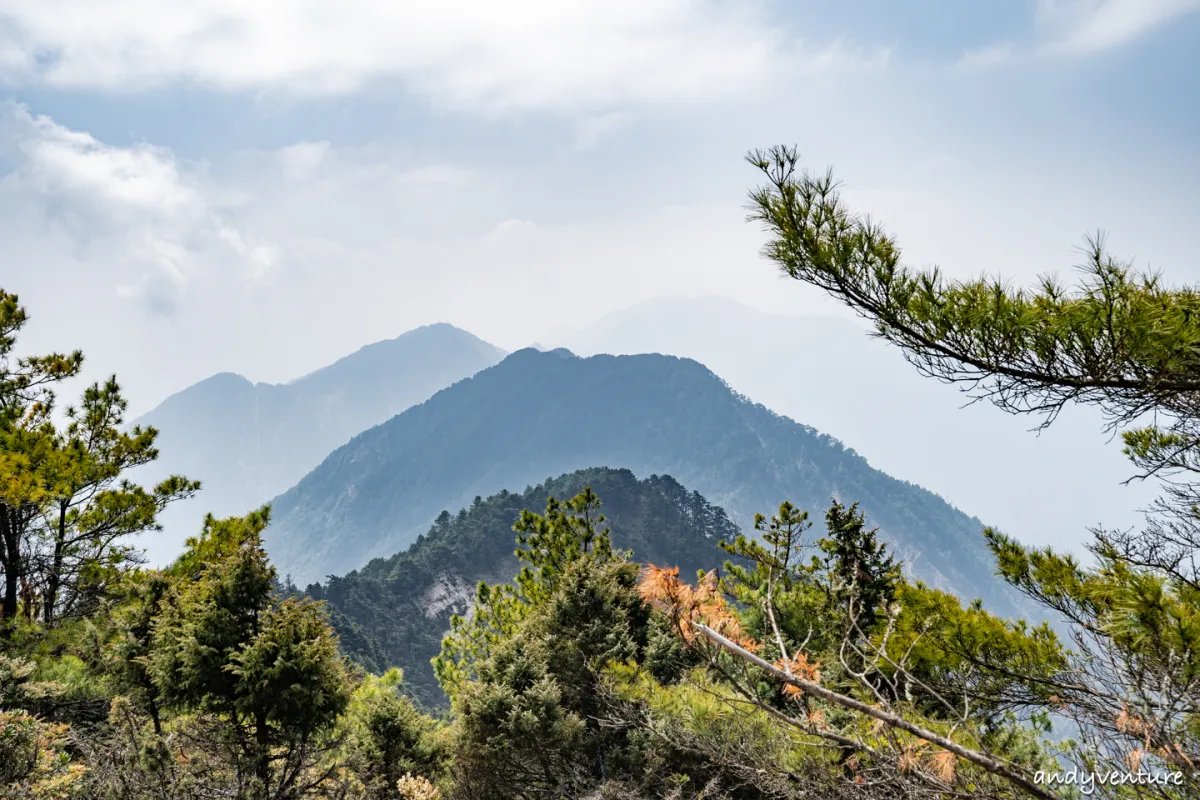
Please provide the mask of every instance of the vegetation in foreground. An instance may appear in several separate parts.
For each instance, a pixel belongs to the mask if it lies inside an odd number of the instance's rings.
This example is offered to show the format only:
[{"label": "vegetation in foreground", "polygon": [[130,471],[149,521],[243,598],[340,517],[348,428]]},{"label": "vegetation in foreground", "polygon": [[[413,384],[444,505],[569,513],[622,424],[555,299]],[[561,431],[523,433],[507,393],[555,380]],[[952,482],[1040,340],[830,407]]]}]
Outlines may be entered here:
[{"label": "vegetation in foreground", "polygon": [[445,708],[448,701],[435,676],[431,662],[455,613],[466,614],[473,604],[478,582],[501,583],[510,581],[522,566],[513,549],[513,525],[526,509],[542,509],[551,497],[571,498],[588,487],[602,497],[616,544],[633,551],[640,561],[678,565],[686,575],[719,566],[725,556],[718,543],[735,540],[739,528],[719,509],[695,491],[690,492],[669,476],[652,476],[640,480],[628,469],[591,468],[560,476],[520,493],[502,491],[454,514],[442,512],[426,534],[405,551],[386,559],[375,559],[359,570],[304,589],[307,596],[324,601],[344,653],[370,671],[379,672],[392,665],[404,669],[404,691],[426,708]]},{"label": "vegetation in foreground", "polygon": [[[154,528],[160,510],[199,486],[179,475],[146,490],[123,478],[130,468],[155,458],[154,430],[123,429],[124,401],[115,380],[86,389],[79,405],[56,415],[54,389],[80,369],[80,353],[16,359],[12,352],[25,316],[14,295],[0,294],[0,565],[5,583],[0,634],[0,785],[6,798],[676,798],[909,798],[1071,796],[1078,791],[1039,779],[1068,769],[1145,775],[1141,784],[1094,784],[1095,796],[1186,798],[1198,794],[1197,625],[1197,425],[1192,399],[1199,388],[1200,294],[1132,273],[1097,246],[1081,286],[1071,291],[1049,280],[1034,294],[985,281],[957,283],[903,268],[893,240],[843,207],[831,177],[800,173],[794,150],[780,148],[750,157],[769,180],[753,197],[755,215],[774,236],[765,251],[791,276],[821,287],[868,317],[925,372],[968,385],[1012,412],[1057,412],[1072,402],[1096,403],[1109,413],[1138,469],[1174,479],[1141,532],[1095,531],[1094,566],[987,531],[1002,576],[1071,626],[1072,641],[908,580],[854,505],[832,502],[816,537],[806,513],[785,502],[771,518],[757,517],[758,535],[723,542],[731,561],[690,581],[675,568],[639,564],[614,546],[591,488],[516,519],[519,571],[512,583],[481,584],[471,616],[455,618],[432,666],[452,708],[437,719],[420,712],[405,695],[401,673],[367,674],[347,662],[320,603],[283,592],[261,544],[270,509],[222,520],[209,518],[179,560],[163,571],[142,568],[129,537]],[[1051,721],[1066,718],[1076,725],[1077,737],[1050,744]],[[1158,412],[1159,426],[1139,425],[1147,411]]]}]

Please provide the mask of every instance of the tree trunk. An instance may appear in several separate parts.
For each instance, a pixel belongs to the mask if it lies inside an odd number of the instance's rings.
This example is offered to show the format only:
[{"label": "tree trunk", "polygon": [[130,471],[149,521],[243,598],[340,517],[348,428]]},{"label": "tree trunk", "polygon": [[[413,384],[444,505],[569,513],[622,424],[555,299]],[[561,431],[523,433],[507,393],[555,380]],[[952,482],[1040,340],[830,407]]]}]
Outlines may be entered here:
[{"label": "tree trunk", "polygon": [[0,504],[0,565],[4,569],[5,582],[3,603],[0,607],[0,630],[7,630],[18,611],[18,600],[20,581],[22,577],[22,562],[15,509],[6,504]]},{"label": "tree trunk", "polygon": [[5,586],[3,604],[0,608],[0,620],[6,623],[16,616],[18,608],[18,589],[19,575],[17,570],[10,568],[6,564],[5,573]]},{"label": "tree trunk", "polygon": [[255,764],[255,774],[261,784],[262,797],[269,797],[269,788],[270,770],[269,766],[270,748],[270,739],[265,710],[256,710],[255,715],[255,739],[256,743]]},{"label": "tree trunk", "polygon": [[157,703],[154,698],[149,698],[147,704],[152,721],[155,734],[161,738],[162,732],[161,717]]},{"label": "tree trunk", "polygon": [[59,516],[55,539],[51,568],[48,573],[44,599],[43,619],[46,626],[50,626],[54,618],[58,592],[61,584],[62,569],[65,556],[66,522],[67,504],[64,500],[59,502]]},{"label": "tree trunk", "polygon": [[1042,800],[1060,800],[1058,795],[1041,787],[1032,778],[985,753],[968,748],[940,734],[923,728],[901,716],[876,707],[852,697],[840,694],[819,684],[793,675],[769,663],[703,624],[692,622],[692,626],[705,637],[730,653],[758,667],[782,682],[792,685],[811,695],[880,721],[891,727],[903,730],[981,767]]}]

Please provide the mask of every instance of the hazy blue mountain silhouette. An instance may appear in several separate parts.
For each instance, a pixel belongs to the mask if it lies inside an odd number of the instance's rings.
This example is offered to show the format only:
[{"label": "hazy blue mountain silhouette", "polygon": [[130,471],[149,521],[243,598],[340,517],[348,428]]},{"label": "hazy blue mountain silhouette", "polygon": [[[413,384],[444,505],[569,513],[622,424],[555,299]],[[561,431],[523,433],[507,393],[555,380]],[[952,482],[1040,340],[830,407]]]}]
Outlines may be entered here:
[{"label": "hazy blue mountain silhouette", "polygon": [[1142,524],[1141,510],[1151,503],[1157,491],[1153,482],[1122,483],[1131,475],[1129,462],[1103,431],[1103,417],[1094,409],[1074,408],[1048,429],[1034,434],[1035,417],[1008,414],[987,403],[969,404],[961,388],[921,376],[896,347],[870,335],[867,328],[850,318],[770,314],[723,297],[675,297],[658,297],[611,313],[574,329],[545,332],[537,337],[544,347],[566,346],[578,355],[660,353],[695,359],[706,365],[736,389],[781,414],[799,420],[854,446],[879,469],[934,489],[948,501],[1030,544],[1048,544],[1089,557],[1083,548],[1093,527],[1124,528]]},{"label": "hazy blue mountain silhouette", "polygon": [[917,576],[966,597],[984,596],[1001,614],[1024,608],[993,574],[993,559],[984,544],[981,524],[923,488],[886,475],[837,440],[741,397],[698,361],[658,355],[576,357],[563,350],[544,352],[526,348],[349,441],[274,503],[275,522],[267,533],[268,549],[281,570],[302,584],[357,568],[373,558],[399,552],[425,531],[440,510],[466,505],[475,497],[595,465],[630,469],[638,475],[667,474],[722,507],[736,523],[748,529],[755,513],[770,514],[785,498],[810,511],[818,523],[831,498],[858,502]]},{"label": "hazy blue mountain silhouette", "polygon": [[222,372],[171,396],[135,422],[159,428],[160,460],[139,472],[143,481],[174,472],[202,480],[204,488],[196,497],[172,507],[163,517],[164,533],[145,542],[153,562],[174,557],[185,537],[196,534],[206,511],[221,516],[245,513],[295,484],[335,449],[357,434],[430,397],[435,392],[499,361],[505,352],[447,323],[413,329],[395,338],[368,345],[330,365],[285,384],[254,383],[239,375]]}]

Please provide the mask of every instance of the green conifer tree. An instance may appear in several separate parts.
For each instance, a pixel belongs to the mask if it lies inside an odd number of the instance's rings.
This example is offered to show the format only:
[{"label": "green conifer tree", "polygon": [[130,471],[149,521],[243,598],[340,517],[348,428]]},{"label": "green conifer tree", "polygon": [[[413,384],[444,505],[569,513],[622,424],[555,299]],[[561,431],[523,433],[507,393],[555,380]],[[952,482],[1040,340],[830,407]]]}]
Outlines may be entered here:
[{"label": "green conifer tree", "polygon": [[826,513],[827,536],[817,542],[826,555],[824,560],[826,581],[825,585],[831,609],[847,608],[854,617],[853,624],[862,631],[872,631],[881,613],[894,599],[902,572],[885,544],[877,540],[877,529],[867,529],[864,516],[856,503],[847,508],[835,500]]},{"label": "green conifer tree", "polygon": [[238,799],[243,800],[285,800],[302,796],[306,773],[322,750],[318,736],[330,729],[349,701],[350,683],[335,638],[318,605],[309,601],[278,598],[274,591],[275,573],[262,546],[261,535],[269,520],[269,508],[265,507],[242,518],[207,519],[201,536],[189,540],[189,549],[169,570],[179,583],[162,601],[153,626],[149,672],[164,704],[180,712],[207,712],[221,721],[236,752]]},{"label": "green conifer tree", "polygon": [[83,363],[82,352],[35,357],[15,357],[16,336],[28,319],[16,296],[0,290],[0,570],[4,577],[4,593],[0,611],[0,631],[7,630],[23,604],[25,617],[39,616],[47,626],[62,614],[76,615],[93,605],[124,564],[138,560],[138,550],[126,544],[135,534],[158,529],[157,516],[167,504],[191,496],[200,484],[175,475],[148,490],[127,480],[127,471],[158,458],[153,428],[124,430],[127,403],[115,378],[85,388],[80,404],[65,409],[66,424],[60,431],[54,420],[57,386],[77,374]]},{"label": "green conifer tree", "polygon": [[4,592],[0,607],[0,633],[8,629],[17,615],[22,589],[28,590],[29,570],[28,558],[30,529],[36,522],[49,497],[45,470],[53,451],[53,428],[50,421],[57,384],[79,373],[83,361],[82,352],[19,357],[14,352],[17,335],[29,320],[16,295],[0,290],[0,569],[4,577]]},{"label": "green conifer tree", "polygon": [[519,546],[515,553],[524,564],[512,584],[490,585],[482,581],[477,588],[476,602],[470,619],[455,615],[451,620],[451,631],[443,640],[441,653],[433,659],[435,673],[444,690],[453,698],[459,687],[473,675],[474,665],[484,660],[496,644],[511,636],[531,607],[546,600],[554,592],[566,566],[583,557],[600,564],[609,561],[615,556],[607,529],[602,527],[605,519],[599,512],[600,500],[588,486],[579,495],[565,502],[549,497],[544,516],[525,510],[514,525]]},{"label": "green conifer tree", "polygon": [[[953,281],[936,269],[916,270],[903,265],[899,245],[879,224],[848,209],[830,172],[814,174],[801,169],[795,147],[750,152],[747,159],[766,176],[766,184],[751,193],[751,220],[761,222],[770,237],[762,251],[787,276],[818,287],[873,323],[876,334],[896,346],[921,373],[955,384],[1011,413],[1039,415],[1046,426],[1071,404],[1094,405],[1105,414],[1111,431],[1120,432],[1138,478],[1163,478],[1164,493],[1139,531],[1093,530],[1094,567],[1047,548],[1030,548],[995,530],[985,532],[1003,577],[1070,623],[1078,653],[1052,680],[1026,675],[1028,682],[1052,693],[1052,708],[1079,723],[1083,746],[1078,756],[1087,768],[1159,767],[1187,776],[1187,786],[1164,789],[1165,796],[1195,796],[1200,777],[1200,519],[1200,288],[1170,285],[1158,274],[1138,271],[1110,254],[1101,235],[1088,240],[1078,282],[1073,288],[1050,276],[1031,289],[1016,288],[1002,278]],[[983,662],[978,666],[1012,675],[1010,666]]]}]

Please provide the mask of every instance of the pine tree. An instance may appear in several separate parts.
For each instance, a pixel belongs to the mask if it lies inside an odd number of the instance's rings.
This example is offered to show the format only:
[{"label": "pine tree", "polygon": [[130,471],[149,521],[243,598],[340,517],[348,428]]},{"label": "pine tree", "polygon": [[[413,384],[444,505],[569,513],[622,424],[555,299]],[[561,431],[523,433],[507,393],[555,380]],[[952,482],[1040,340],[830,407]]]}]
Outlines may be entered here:
[{"label": "pine tree", "polygon": [[114,376],[85,390],[80,405],[66,408],[67,426],[55,439],[55,457],[48,475],[49,500],[34,533],[37,544],[32,566],[41,579],[43,622],[49,626],[57,616],[77,614],[93,599],[96,591],[129,564],[141,562],[140,550],[124,543],[139,533],[162,530],[156,518],[168,504],[194,495],[201,483],[173,475],[148,491],[123,477],[129,470],[157,459],[156,431],[138,426],[124,431],[127,403]]},{"label": "pine tree", "polygon": [[864,632],[873,630],[881,610],[892,604],[901,575],[901,569],[888,552],[887,546],[876,538],[877,529],[867,530],[864,517],[855,503],[848,508],[835,500],[826,514],[827,535],[817,543],[825,554],[826,589],[831,609],[850,608],[854,625]]},{"label": "pine tree", "polygon": [[56,389],[61,382],[76,375],[82,365],[82,353],[18,358],[13,355],[17,334],[28,319],[16,296],[0,290],[0,569],[4,576],[4,596],[0,611],[0,628],[7,629],[23,604],[25,615],[51,625],[61,614],[77,614],[96,601],[123,566],[139,558],[138,550],[126,544],[135,534],[158,529],[157,516],[167,504],[193,495],[200,483],[175,475],[148,490],[127,480],[127,471],[157,459],[154,428],[124,430],[126,402],[114,377],[85,389],[79,405],[65,408],[66,424],[60,431],[54,422]]},{"label": "pine tree", "polygon": [[451,631],[443,640],[441,652],[433,661],[436,676],[451,699],[473,672],[473,664],[483,660],[497,643],[510,636],[531,607],[546,600],[554,591],[567,566],[582,558],[598,563],[610,561],[615,556],[607,529],[602,527],[605,519],[599,512],[600,500],[588,486],[574,498],[565,502],[549,497],[544,516],[524,510],[514,525],[519,546],[515,553],[524,564],[512,584],[490,585],[482,581],[477,588],[475,605],[470,619],[455,615],[451,621]]},{"label": "pine tree", "polygon": [[[852,212],[842,199],[831,171],[819,176],[800,169],[796,148],[778,147],[746,157],[767,179],[751,196],[751,220],[762,222],[770,238],[762,251],[787,276],[819,288],[874,323],[876,334],[899,348],[921,373],[956,384],[1010,413],[1039,415],[1046,426],[1071,404],[1093,405],[1105,413],[1110,431],[1119,432],[1139,478],[1162,478],[1164,491],[1140,531],[1093,530],[1093,568],[1048,548],[1030,548],[991,528],[985,532],[1004,578],[1071,624],[1079,655],[1051,681],[1028,675],[1032,683],[1053,691],[1053,710],[1074,718],[1081,728],[1084,747],[1078,755],[1088,768],[1155,767],[1179,771],[1189,782],[1175,796],[1194,796],[1200,777],[1200,575],[1200,353],[1200,288],[1170,286],[1159,274],[1139,272],[1111,255],[1101,235],[1088,239],[1079,282],[1072,288],[1049,276],[1031,290],[1016,288],[1002,278],[952,281],[936,269],[914,270],[902,264],[900,248],[879,224]],[[1007,671],[1008,665],[982,663],[981,668]]]},{"label": "pine tree", "polygon": [[51,421],[56,385],[78,373],[83,363],[82,352],[19,357],[14,354],[17,335],[27,322],[28,317],[17,296],[0,289],[0,569],[4,576],[4,592],[0,612],[0,632],[7,630],[17,615],[22,592],[29,596],[29,548],[30,527],[35,524],[49,497],[48,479],[44,472],[53,452],[53,428]]},{"label": "pine tree", "polygon": [[393,667],[380,676],[367,675],[353,693],[346,711],[338,723],[345,760],[361,785],[366,800],[395,800],[396,786],[406,775],[437,778],[444,769],[444,755],[435,736],[437,728],[436,722],[418,712],[411,699],[402,694],[403,672]]},{"label": "pine tree", "polygon": [[[229,731],[228,740],[236,743],[238,800],[283,799],[300,797],[301,779],[320,750],[318,735],[329,730],[349,700],[349,681],[335,637],[319,607],[310,601],[278,598],[274,591],[275,573],[262,546],[261,535],[269,520],[269,508],[265,507],[242,518],[207,519],[201,536],[189,540],[189,550],[168,570],[178,583],[162,601],[153,625],[149,672],[164,705],[181,712],[205,712],[216,716]],[[287,756],[278,760],[272,754],[282,746]]]},{"label": "pine tree", "polygon": [[643,663],[649,641],[650,615],[637,590],[639,566],[612,549],[596,495],[588,487],[569,501],[548,500],[545,516],[524,512],[516,524],[519,557],[526,562],[513,587],[495,587],[480,592],[488,605],[476,609],[475,625],[484,620],[489,636],[480,636],[478,626],[459,624],[446,639],[441,659],[456,658],[450,665],[439,664],[439,673],[452,697],[455,720],[450,729],[454,746],[453,777],[462,796],[485,798],[574,798],[630,764],[630,741],[625,732],[604,723],[608,694],[602,675],[611,663]]}]

